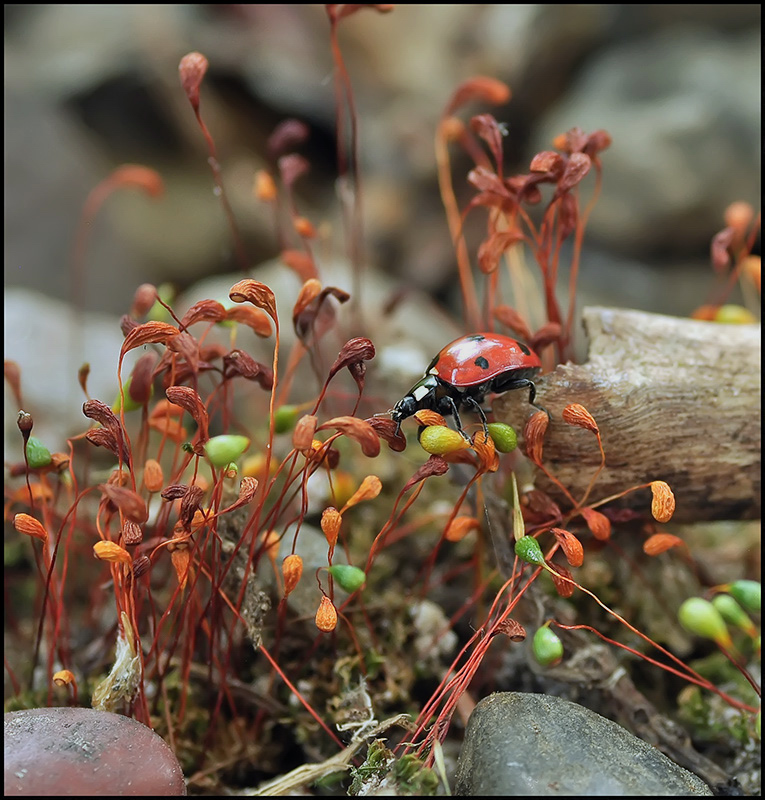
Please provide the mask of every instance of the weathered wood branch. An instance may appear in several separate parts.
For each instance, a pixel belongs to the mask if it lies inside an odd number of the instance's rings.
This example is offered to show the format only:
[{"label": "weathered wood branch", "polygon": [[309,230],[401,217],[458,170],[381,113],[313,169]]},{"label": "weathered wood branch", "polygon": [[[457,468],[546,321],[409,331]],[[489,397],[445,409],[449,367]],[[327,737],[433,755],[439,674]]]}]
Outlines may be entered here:
[{"label": "weathered wood branch", "polygon": [[[590,344],[587,363],[562,365],[538,380],[538,401],[553,417],[545,439],[544,464],[575,496],[581,497],[601,459],[593,433],[564,424],[560,414],[566,405],[579,402],[589,410],[600,427],[607,461],[590,498],[594,501],[653,480],[665,480],[672,488],[678,501],[674,520],[686,522],[719,519],[755,519],[761,516],[761,327],[757,325],[723,325],[629,310],[589,307],[582,314]],[[523,417],[521,391],[500,397],[493,405],[498,418],[516,422]],[[621,504],[648,510],[651,492],[644,490],[628,496]],[[540,474],[537,486],[557,497],[560,493]]]}]

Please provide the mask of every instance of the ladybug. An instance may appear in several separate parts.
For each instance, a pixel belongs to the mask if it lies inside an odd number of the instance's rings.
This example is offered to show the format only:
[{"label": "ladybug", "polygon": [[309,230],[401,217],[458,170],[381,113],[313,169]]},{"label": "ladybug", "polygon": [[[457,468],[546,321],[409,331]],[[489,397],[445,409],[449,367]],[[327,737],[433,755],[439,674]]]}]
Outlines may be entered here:
[{"label": "ladybug", "polygon": [[480,404],[487,393],[502,393],[510,390],[529,387],[529,404],[535,405],[536,386],[531,379],[541,370],[541,360],[526,344],[504,335],[488,332],[465,335],[448,344],[437,354],[428,367],[425,374],[394,407],[390,413],[393,421],[397,423],[396,433],[400,430],[401,422],[421,409],[431,409],[445,416],[450,414],[454,416],[457,428],[462,435],[468,438],[461,424],[459,409],[463,407],[478,412],[485,428],[487,422],[485,413]]}]

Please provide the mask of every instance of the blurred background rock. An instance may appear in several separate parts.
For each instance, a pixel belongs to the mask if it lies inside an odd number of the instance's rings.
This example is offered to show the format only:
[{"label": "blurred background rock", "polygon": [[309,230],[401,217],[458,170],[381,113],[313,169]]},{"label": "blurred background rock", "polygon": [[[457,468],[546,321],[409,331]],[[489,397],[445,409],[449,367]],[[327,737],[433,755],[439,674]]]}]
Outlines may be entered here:
[{"label": "blurred background rock", "polygon": [[[504,108],[474,107],[469,113],[491,112],[507,126],[508,171],[526,171],[533,153],[551,147],[551,137],[572,127],[608,130],[614,143],[605,154],[602,196],[589,224],[581,270],[579,304],[596,302],[685,315],[707,299],[713,279],[709,261],[710,238],[723,227],[723,209],[737,199],[760,205],[761,6],[754,4],[440,4],[397,5],[391,14],[359,13],[340,23],[340,38],[359,109],[366,253],[370,268],[390,282],[426,292],[458,320],[460,311],[454,255],[437,187],[433,139],[438,117],[458,83],[479,74],[508,82],[514,95]],[[136,161],[158,170],[166,184],[166,196],[158,202],[129,191],[110,197],[92,228],[81,309],[116,315],[126,312],[137,284],[172,282],[182,291],[204,278],[237,272],[230,234],[213,187],[204,143],[178,79],[178,60],[192,49],[204,53],[211,64],[202,88],[202,113],[216,143],[226,185],[253,268],[277,256],[270,210],[252,196],[253,173],[267,164],[266,140],[278,123],[292,116],[308,124],[311,138],[298,151],[310,161],[312,171],[297,183],[300,214],[335,229],[336,256],[343,252],[335,192],[336,162],[334,95],[327,14],[321,4],[5,5],[5,305],[17,303],[16,313],[6,317],[6,357],[24,360],[24,349],[7,345],[24,335],[32,351],[48,347],[32,324],[36,302],[10,289],[20,286],[59,300],[71,301],[70,252],[86,194],[119,164]],[[472,164],[455,156],[453,175],[458,196],[470,197],[466,176]],[[486,228],[480,211],[469,220],[477,235]]]},{"label": "blurred background rock", "polygon": [[[509,126],[506,147],[512,169],[523,170],[536,150],[549,148],[552,136],[573,127],[609,130],[614,144],[604,155],[604,193],[589,225],[582,281],[609,302],[687,315],[704,298],[710,237],[722,227],[721,214],[730,201],[745,200],[760,206],[760,5],[417,4],[397,6],[392,14],[359,13],[341,23],[341,40],[359,108],[369,261],[373,265],[453,302],[454,258],[436,184],[432,139],[439,114],[458,83],[479,73],[509,83],[514,95],[508,106],[490,110]],[[278,121],[294,116],[308,124],[312,135],[301,151],[311,162],[311,176],[298,185],[305,215],[319,223],[334,206],[335,153],[333,84],[326,13],[321,5],[10,5],[5,6],[6,286],[25,286],[68,300],[71,242],[87,192],[121,162],[140,162],[159,170],[167,184],[167,196],[158,204],[131,193],[115,194],[95,223],[83,307],[122,314],[138,283],[171,280],[183,288],[203,276],[236,270],[227,229],[212,187],[204,144],[178,80],[178,61],[189,50],[203,51],[211,65],[202,89],[202,111],[217,144],[225,178],[253,266],[277,254],[268,211],[251,196],[253,172],[266,164],[265,141]],[[466,164],[455,163],[455,184],[466,191]],[[679,290],[668,293],[667,279]]]}]

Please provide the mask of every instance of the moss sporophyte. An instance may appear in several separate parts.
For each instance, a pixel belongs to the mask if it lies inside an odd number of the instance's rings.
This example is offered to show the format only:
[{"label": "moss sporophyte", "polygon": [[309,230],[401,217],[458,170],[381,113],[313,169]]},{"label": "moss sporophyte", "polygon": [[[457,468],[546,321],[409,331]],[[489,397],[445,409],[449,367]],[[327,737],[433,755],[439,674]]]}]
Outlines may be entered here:
[{"label": "moss sporophyte", "polygon": [[[240,274],[218,298],[202,298],[183,311],[180,299],[151,284],[141,284],[126,307],[108,402],[90,395],[90,366],[80,368],[83,425],[57,454],[33,434],[33,415],[19,411],[16,462],[7,467],[6,516],[20,535],[6,553],[9,631],[27,660],[9,659],[8,674],[15,698],[52,705],[81,701],[125,714],[159,730],[181,757],[193,791],[214,792],[245,774],[249,782],[279,774],[298,756],[315,763],[284,777],[286,792],[323,778],[322,764],[344,774],[365,738],[342,740],[329,710],[352,696],[345,725],[390,739],[355,774],[388,768],[399,787],[434,793],[441,743],[463,729],[449,724],[475,691],[490,692],[507,648],[528,648],[538,663],[563,673],[577,641],[610,648],[697,688],[760,724],[755,699],[720,687],[661,643],[668,637],[634,603],[634,588],[650,593],[663,623],[683,626],[689,638],[706,637],[751,686],[758,656],[760,584],[743,578],[678,598],[666,581],[649,581],[664,568],[684,586],[698,583],[693,549],[671,524],[677,504],[669,483],[652,474],[607,496],[599,487],[612,457],[608,433],[623,422],[579,396],[544,411],[546,375],[574,355],[576,288],[586,225],[600,190],[608,133],[570,128],[514,175],[506,169],[507,127],[488,112],[462,120],[467,104],[501,107],[510,100],[510,88],[492,77],[472,77],[454,90],[434,131],[438,180],[454,251],[462,310],[462,335],[447,342],[408,394],[385,378],[377,352],[388,346],[397,298],[378,315],[368,312],[371,287],[364,244],[357,105],[340,42],[345,19],[362,10],[391,11],[391,6],[328,6],[329,46],[335,70],[338,191],[351,287],[325,285],[332,224],[308,211],[301,189],[311,163],[297,152],[313,133],[305,122],[285,120],[277,126],[249,180],[258,210],[271,221],[289,289],[248,277],[252,258],[233,211],[214,135],[221,109],[207,101],[206,75],[217,67],[198,51],[182,58],[179,73],[189,127],[202,142]],[[93,222],[113,192],[137,188],[153,200],[163,195],[163,181],[152,168],[124,164],[98,185],[86,203],[73,261],[83,267]],[[760,274],[751,252],[757,219],[740,208],[732,210],[712,254],[717,268],[752,287]],[[555,431],[582,437],[589,447],[585,489],[574,490],[556,475]],[[23,366],[6,361],[5,379],[21,410]],[[544,622],[527,638],[523,620],[531,592]],[[514,390],[522,411],[500,415],[494,395]],[[468,219],[483,213],[487,221],[481,243],[470,242]],[[469,159],[467,174],[452,175],[456,153]],[[466,181],[471,194],[461,206],[454,187]],[[621,508],[618,503],[635,492],[643,507]],[[579,194],[587,181],[591,198],[584,207]],[[721,314],[727,294],[710,303]],[[408,713],[407,731],[393,735]]]}]

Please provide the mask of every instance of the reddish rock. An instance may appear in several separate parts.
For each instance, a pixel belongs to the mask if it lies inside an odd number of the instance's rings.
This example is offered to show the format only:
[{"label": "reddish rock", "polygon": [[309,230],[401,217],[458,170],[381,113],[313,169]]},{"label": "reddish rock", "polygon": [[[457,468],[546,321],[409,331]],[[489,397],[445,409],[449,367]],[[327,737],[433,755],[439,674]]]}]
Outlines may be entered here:
[{"label": "reddish rock", "polygon": [[4,723],[4,795],[69,796],[149,796],[186,795],[186,787],[180,764],[164,740],[144,725],[121,715],[84,708],[43,708],[6,713]]}]

